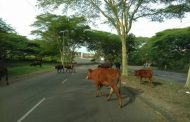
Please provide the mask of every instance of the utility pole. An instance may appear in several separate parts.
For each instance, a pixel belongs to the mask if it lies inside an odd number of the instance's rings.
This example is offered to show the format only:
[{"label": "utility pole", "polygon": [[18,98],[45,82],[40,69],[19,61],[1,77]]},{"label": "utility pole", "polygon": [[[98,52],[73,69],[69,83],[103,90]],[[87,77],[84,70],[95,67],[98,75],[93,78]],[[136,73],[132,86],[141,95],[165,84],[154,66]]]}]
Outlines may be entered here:
[{"label": "utility pole", "polygon": [[64,30],[59,32],[62,33],[62,41],[63,39],[62,46],[62,54],[61,55],[62,65],[66,65],[64,64],[65,62],[65,44],[64,35],[65,31],[66,31],[68,30]]}]

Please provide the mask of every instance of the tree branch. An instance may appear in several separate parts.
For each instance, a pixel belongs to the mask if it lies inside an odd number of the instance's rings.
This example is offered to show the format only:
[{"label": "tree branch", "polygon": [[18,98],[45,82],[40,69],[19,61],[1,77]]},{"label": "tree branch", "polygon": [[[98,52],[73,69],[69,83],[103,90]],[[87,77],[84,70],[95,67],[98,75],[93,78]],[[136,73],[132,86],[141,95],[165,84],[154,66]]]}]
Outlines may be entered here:
[{"label": "tree branch", "polygon": [[136,6],[136,7],[132,13],[131,17],[129,21],[128,30],[126,31],[129,31],[131,29],[133,20],[134,20],[134,16],[138,10],[141,5],[143,1],[144,0],[138,0],[138,2]]},{"label": "tree branch", "polygon": [[101,12],[104,17],[106,17],[116,28],[116,25],[113,18],[109,17],[110,16],[106,14],[94,1],[95,0],[91,0],[91,2],[95,8],[96,8]]}]

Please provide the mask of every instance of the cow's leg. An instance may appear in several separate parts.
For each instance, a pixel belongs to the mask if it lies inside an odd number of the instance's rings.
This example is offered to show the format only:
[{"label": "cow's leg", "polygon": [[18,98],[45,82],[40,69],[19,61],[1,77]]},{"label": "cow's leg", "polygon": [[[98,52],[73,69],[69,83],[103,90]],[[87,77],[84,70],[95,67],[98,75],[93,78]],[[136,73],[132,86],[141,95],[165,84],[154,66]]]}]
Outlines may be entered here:
[{"label": "cow's leg", "polygon": [[96,83],[96,97],[100,96],[99,95],[99,85],[100,84]]},{"label": "cow's leg", "polygon": [[116,85],[112,85],[114,86],[110,86],[112,87],[114,92],[115,92],[118,99],[120,108],[122,107],[122,101],[121,96],[118,89]]},{"label": "cow's leg", "polygon": [[149,79],[148,90],[148,94],[151,94],[152,83],[152,79],[151,78],[147,78]]},{"label": "cow's leg", "polygon": [[152,87],[152,78],[149,78],[150,87]]},{"label": "cow's leg", "polygon": [[142,77],[140,77],[140,85],[142,82]]},{"label": "cow's leg", "polygon": [[106,96],[104,92],[102,92],[102,87],[103,85],[102,84],[98,84],[98,96]]},{"label": "cow's leg", "polygon": [[109,96],[107,98],[108,102],[111,98],[113,93],[113,88],[111,86]]},{"label": "cow's leg", "polygon": [[120,93],[121,85],[121,79],[119,77],[117,81],[117,86],[119,90],[119,94]]}]

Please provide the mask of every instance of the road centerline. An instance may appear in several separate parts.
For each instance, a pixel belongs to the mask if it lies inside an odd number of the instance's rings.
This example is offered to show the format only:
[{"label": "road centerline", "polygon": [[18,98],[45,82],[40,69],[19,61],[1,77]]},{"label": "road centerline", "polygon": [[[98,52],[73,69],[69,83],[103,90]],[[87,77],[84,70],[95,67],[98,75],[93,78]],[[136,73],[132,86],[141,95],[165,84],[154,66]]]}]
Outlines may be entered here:
[{"label": "road centerline", "polygon": [[61,82],[63,84],[69,79],[66,79]]},{"label": "road centerline", "polygon": [[17,122],[21,122],[34,110],[46,99],[44,98],[42,99],[35,105],[26,113],[18,120],[17,121]]}]

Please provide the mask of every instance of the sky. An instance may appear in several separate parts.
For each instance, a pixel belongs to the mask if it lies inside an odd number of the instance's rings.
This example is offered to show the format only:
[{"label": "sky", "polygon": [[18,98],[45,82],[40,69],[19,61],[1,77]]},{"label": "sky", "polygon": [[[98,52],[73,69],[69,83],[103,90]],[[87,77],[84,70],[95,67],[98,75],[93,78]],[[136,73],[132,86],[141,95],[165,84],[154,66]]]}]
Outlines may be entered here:
[{"label": "sky", "polygon": [[[30,36],[30,31],[34,29],[30,26],[35,20],[35,17],[41,13],[40,10],[35,7],[36,3],[36,0],[0,0],[0,17],[8,24],[15,29],[18,34],[25,36],[26,36],[31,39],[35,37],[31,35]],[[181,28],[190,26],[190,14],[188,14],[186,18],[185,18],[181,21],[178,19],[176,19],[168,20],[162,23],[156,22],[152,22],[146,19],[141,19],[134,23],[130,32],[131,33],[132,33],[136,36],[150,37],[154,36],[157,32],[162,31],[168,29],[177,28]],[[114,29],[111,29],[107,26],[103,24],[102,24],[97,27],[91,27],[94,29],[116,33]]]}]

